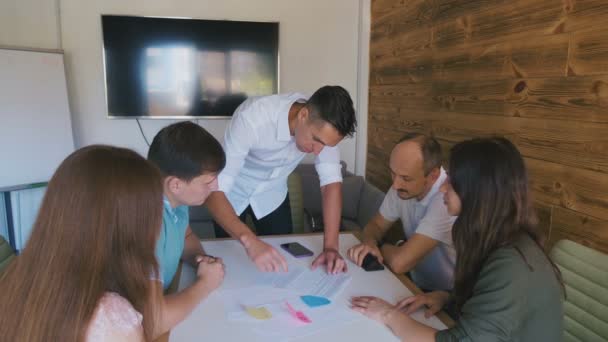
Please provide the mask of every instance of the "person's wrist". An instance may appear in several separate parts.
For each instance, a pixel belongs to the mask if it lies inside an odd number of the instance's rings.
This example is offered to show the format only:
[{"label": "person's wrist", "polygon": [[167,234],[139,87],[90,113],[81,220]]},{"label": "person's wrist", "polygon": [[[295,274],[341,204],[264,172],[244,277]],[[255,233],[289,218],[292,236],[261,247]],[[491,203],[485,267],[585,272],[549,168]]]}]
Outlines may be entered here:
[{"label": "person's wrist", "polygon": [[200,291],[205,292],[209,292],[213,291],[213,289],[210,282],[208,278],[203,276],[198,276],[198,278],[195,284],[199,289]]},{"label": "person's wrist", "polygon": [[241,234],[238,239],[241,244],[247,249],[249,248],[254,240],[257,239],[257,236],[251,232],[248,232]]},{"label": "person's wrist", "polygon": [[374,239],[369,237],[367,238],[365,238],[362,240],[362,244],[369,246],[377,246],[378,243],[379,242]]},{"label": "person's wrist", "polygon": [[336,247],[330,246],[324,246],[323,251],[324,252],[333,252],[339,254],[337,246]]},{"label": "person's wrist", "polygon": [[386,310],[382,315],[382,322],[387,325],[389,325],[395,320],[398,315],[403,314],[395,307],[391,307],[391,308]]},{"label": "person's wrist", "polygon": [[325,240],[323,245],[323,249],[324,251],[328,250],[332,250],[337,252],[339,247],[338,246],[338,241],[331,241]]}]

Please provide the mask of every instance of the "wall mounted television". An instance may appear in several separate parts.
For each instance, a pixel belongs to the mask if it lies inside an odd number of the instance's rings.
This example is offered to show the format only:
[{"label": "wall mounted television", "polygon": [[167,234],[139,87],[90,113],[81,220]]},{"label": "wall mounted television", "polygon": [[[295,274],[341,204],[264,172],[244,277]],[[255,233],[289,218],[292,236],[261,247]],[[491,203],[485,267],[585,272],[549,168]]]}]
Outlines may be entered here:
[{"label": "wall mounted television", "polygon": [[230,117],[234,111],[246,98],[277,93],[279,89],[279,22],[255,22],[126,16],[116,15],[101,15],[105,90],[108,118],[207,118]]}]

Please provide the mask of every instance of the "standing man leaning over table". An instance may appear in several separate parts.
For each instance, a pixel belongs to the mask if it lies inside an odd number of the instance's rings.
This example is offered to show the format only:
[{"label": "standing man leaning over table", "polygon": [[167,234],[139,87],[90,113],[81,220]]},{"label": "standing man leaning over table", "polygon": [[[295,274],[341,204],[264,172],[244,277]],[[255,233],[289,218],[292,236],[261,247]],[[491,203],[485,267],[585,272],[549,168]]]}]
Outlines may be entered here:
[{"label": "standing man leaning over table", "polygon": [[283,256],[271,246],[258,238],[244,222],[247,214],[251,214],[257,232],[262,235],[289,234],[293,231],[287,184],[288,176],[308,153],[316,154],[315,165],[320,179],[325,230],[323,252],[313,261],[312,268],[326,264],[328,274],[346,271],[346,264],[338,250],[339,225],[342,206],[341,184],[342,180],[339,150],[336,145],[345,137],[352,136],[355,131],[356,121],[353,103],[347,91],[339,86],[324,86],[316,91],[310,98],[298,93],[281,94],[248,99],[237,108],[225,133],[224,146],[227,157],[226,168],[219,174],[219,191],[212,193],[206,204],[215,221],[216,237],[232,236],[241,242],[250,258],[259,270],[267,272],[287,271],[287,264]]}]

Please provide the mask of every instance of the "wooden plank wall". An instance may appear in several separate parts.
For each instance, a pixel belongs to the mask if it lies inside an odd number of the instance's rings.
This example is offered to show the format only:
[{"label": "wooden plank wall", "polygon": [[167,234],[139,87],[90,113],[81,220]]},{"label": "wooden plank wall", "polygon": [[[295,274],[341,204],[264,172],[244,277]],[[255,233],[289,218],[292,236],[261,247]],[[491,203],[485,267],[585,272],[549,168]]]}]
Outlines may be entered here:
[{"label": "wooden plank wall", "polygon": [[373,0],[371,25],[367,179],[385,191],[391,185],[387,165],[390,151],[397,139],[407,131],[417,131],[435,134],[446,151],[455,143],[467,138],[497,134],[506,136],[516,143],[525,158],[531,177],[533,193],[542,225],[549,237],[549,247],[559,239],[568,238],[608,253],[608,0]]}]

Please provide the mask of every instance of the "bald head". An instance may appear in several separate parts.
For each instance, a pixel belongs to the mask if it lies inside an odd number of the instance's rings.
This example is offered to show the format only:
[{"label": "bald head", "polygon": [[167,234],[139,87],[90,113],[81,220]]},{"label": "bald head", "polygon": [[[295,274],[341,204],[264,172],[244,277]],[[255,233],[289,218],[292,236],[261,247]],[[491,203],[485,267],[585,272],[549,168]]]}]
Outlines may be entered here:
[{"label": "bald head", "polygon": [[425,135],[420,133],[408,133],[399,140],[396,147],[404,143],[409,142],[417,144],[419,149],[420,149],[424,165],[424,169],[425,175],[428,175],[433,169],[441,167],[442,156],[441,153],[441,146],[437,140],[434,137]]},{"label": "bald head", "polygon": [[439,175],[439,169],[441,165],[441,148],[437,141],[433,138],[421,134],[413,133],[405,136],[393,149],[391,153],[389,166],[393,180],[393,187],[397,192],[398,196],[402,199],[416,198],[420,200],[426,195]]},{"label": "bald head", "polygon": [[419,143],[412,140],[408,140],[403,142],[398,143],[393,149],[391,153],[390,159],[405,168],[410,169],[416,168],[417,169],[421,169],[424,174],[424,160],[421,148]]}]

